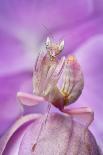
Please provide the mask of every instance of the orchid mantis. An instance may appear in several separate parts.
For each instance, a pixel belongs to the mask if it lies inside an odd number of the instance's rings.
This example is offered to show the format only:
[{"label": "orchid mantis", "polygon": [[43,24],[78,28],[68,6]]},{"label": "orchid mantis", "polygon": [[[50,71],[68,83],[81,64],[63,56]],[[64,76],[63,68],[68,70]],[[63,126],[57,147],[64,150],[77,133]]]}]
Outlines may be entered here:
[{"label": "orchid mantis", "polygon": [[48,112],[40,130],[37,140],[37,142],[33,145],[33,151],[35,147],[39,139],[40,134],[42,130],[43,126],[47,120],[48,115],[50,110],[51,104],[55,106],[57,108],[62,112],[72,116],[80,116],[82,120],[83,116],[87,116],[83,123],[88,129],[88,127],[92,122],[94,118],[94,114],[92,110],[90,108],[86,107],[75,108],[73,109],[65,108],[66,106],[71,104],[75,102],[78,99],[82,92],[84,85],[84,81],[83,74],[81,70],[81,68],[75,57],[75,56],[62,57],[59,61],[58,56],[62,51],[64,47],[64,41],[62,40],[61,42],[57,43],[51,41],[49,37],[47,37],[46,44],[46,53],[40,52],[36,60],[33,72],[33,94],[30,94],[22,92],[17,92],[17,96],[21,103],[28,106],[34,106],[42,102],[48,102],[49,104],[48,108]]}]

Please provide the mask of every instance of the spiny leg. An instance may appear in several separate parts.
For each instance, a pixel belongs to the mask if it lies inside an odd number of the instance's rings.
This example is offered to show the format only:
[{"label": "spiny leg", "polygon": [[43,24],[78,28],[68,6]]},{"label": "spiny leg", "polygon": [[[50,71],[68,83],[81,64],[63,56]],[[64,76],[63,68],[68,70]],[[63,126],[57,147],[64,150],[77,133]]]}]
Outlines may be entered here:
[{"label": "spiny leg", "polygon": [[[39,104],[40,102],[44,102],[45,101],[44,98],[30,94],[21,92],[18,92],[17,95],[18,98],[21,103],[25,105],[32,106]],[[51,104],[48,104],[48,108],[47,113],[44,119],[43,120],[42,124],[41,125],[40,130],[35,143],[32,147],[32,151],[34,152],[36,146],[39,140],[39,138],[43,129],[43,128],[46,124],[49,114],[51,108]]]},{"label": "spiny leg", "polygon": [[33,145],[32,148],[32,152],[36,151],[35,150],[35,148],[38,142],[43,129],[46,124],[49,114],[51,108],[51,104],[49,102],[47,109],[47,113],[44,118],[40,128],[39,133],[37,137],[36,141]]}]

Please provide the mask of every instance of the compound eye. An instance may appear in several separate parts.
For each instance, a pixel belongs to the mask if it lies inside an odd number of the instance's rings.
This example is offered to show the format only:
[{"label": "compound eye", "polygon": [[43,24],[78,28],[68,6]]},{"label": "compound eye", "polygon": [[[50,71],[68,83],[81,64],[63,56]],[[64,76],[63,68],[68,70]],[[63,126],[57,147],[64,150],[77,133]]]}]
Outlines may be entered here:
[{"label": "compound eye", "polygon": [[46,44],[46,48],[47,50],[49,46]]},{"label": "compound eye", "polygon": [[64,40],[62,40],[59,45],[59,50],[62,51],[64,47]]},{"label": "compound eye", "polygon": [[49,48],[51,43],[50,39],[51,38],[47,37],[46,44],[46,48]]}]

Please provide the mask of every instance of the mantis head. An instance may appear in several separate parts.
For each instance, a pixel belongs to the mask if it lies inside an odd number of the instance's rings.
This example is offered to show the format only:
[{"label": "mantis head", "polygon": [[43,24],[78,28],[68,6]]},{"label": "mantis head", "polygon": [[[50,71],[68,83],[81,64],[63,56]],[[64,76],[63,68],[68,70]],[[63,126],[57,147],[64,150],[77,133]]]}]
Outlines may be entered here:
[{"label": "mantis head", "polygon": [[46,42],[46,46],[47,52],[48,52],[51,59],[55,58],[55,57],[61,53],[64,48],[64,40],[62,40],[62,41],[58,43],[52,42],[50,38],[48,36]]}]

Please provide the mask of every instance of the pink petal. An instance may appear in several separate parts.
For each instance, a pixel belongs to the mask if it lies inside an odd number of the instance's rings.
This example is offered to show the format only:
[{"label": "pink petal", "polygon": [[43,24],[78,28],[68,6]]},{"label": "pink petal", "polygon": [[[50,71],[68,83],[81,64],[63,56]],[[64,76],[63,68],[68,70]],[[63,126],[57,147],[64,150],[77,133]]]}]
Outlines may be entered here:
[{"label": "pink petal", "polygon": [[[91,155],[100,155],[99,152],[95,139],[89,131],[87,133],[85,138],[84,140],[84,134],[85,128],[79,124],[75,122],[68,116],[68,117],[64,115],[64,116],[60,114],[50,114],[46,125],[42,131],[40,138],[33,153],[32,151],[32,147],[35,142],[37,136],[41,125],[42,118],[43,116],[40,118],[39,116],[35,115],[30,116],[26,116],[20,120],[19,121],[19,126],[17,122],[15,125],[9,133],[12,136],[10,136],[6,138],[5,136],[4,145],[2,140],[1,139],[2,143],[1,149],[4,150],[3,155],[13,155],[31,155],[35,153],[37,155],[45,155],[43,154],[51,155],[55,154],[58,155],[62,154],[63,155],[65,154],[70,155],[87,155],[91,152]],[[22,127],[19,127],[24,124],[29,121],[30,124],[30,120],[32,123],[25,127],[24,125],[25,130],[20,128]],[[5,140],[7,145],[5,149]],[[33,120],[38,120],[36,121],[33,124]],[[17,144],[18,138],[19,139],[18,146]],[[21,130],[21,134],[20,135],[20,130]],[[18,129],[19,128],[19,130],[15,130]],[[16,132],[15,133],[15,134],[12,133]],[[9,137],[9,142],[8,140]],[[84,142],[85,139],[85,143]]]},{"label": "pink petal", "polygon": [[[16,121],[16,123],[8,130],[4,136],[2,136],[2,138],[0,140],[0,155],[2,155],[2,153],[6,151],[5,150],[6,147],[13,135],[15,136],[15,132],[18,132],[16,131],[24,125],[26,125],[25,128],[32,122],[39,118],[41,116],[37,114],[33,115],[31,115],[33,114],[22,117]],[[24,132],[24,129],[23,130]]]},{"label": "pink petal", "polygon": [[[79,155],[83,153],[85,154],[83,155],[88,155],[90,150],[88,150],[89,148],[87,148],[83,142],[82,135],[84,131],[83,127],[73,122],[73,125],[71,119],[68,117],[56,114],[52,114],[49,118],[49,119],[45,128],[42,132],[42,134],[40,138],[40,140],[34,151],[36,155],[42,155],[46,154],[51,155],[55,154],[58,155],[60,154],[64,155],[65,154],[70,155],[74,155],[78,154]],[[28,127],[27,131],[24,136],[22,140],[22,142],[20,146],[19,153],[20,155],[25,154],[25,155],[32,154],[32,149],[33,143],[35,143],[37,133],[38,129],[38,125],[36,126],[35,124],[31,124],[30,127]],[[90,133],[88,133],[86,139],[85,143],[89,145],[90,145],[90,149],[93,151],[93,155],[97,154],[98,152],[98,150],[94,139]],[[88,136],[92,137],[91,138],[91,140],[90,140]],[[73,136],[72,137],[72,138],[69,137]],[[80,147],[81,144],[81,149]],[[28,142],[27,140],[28,138]]]},{"label": "pink petal", "polygon": [[[4,133],[9,126],[10,128],[10,126],[17,118],[23,114],[23,109],[22,107],[17,100],[16,95],[16,94],[18,90],[23,90],[21,89],[25,90],[27,85],[28,85],[28,80],[32,79],[31,78],[31,73],[29,72],[30,73],[26,72],[22,72],[24,73],[16,73],[11,75],[5,76],[1,76],[0,79],[0,109],[1,109],[0,112],[0,135]],[[30,88],[30,84],[29,82],[29,86]],[[25,84],[25,89],[24,87]]]},{"label": "pink petal", "polygon": [[[33,63],[33,61],[31,59],[30,53],[26,51],[24,46],[21,40],[16,37],[11,34],[10,32],[8,33],[7,33],[1,29],[0,30],[0,66],[2,69],[0,71],[0,76],[7,75],[11,73],[11,74],[14,73],[23,71],[27,69],[31,69],[30,68]],[[8,66],[9,63],[9,68]]]},{"label": "pink petal", "polygon": [[94,117],[95,115],[94,122],[92,128],[92,130],[96,136],[97,139],[99,144],[101,144],[101,148],[103,148],[103,124],[100,122],[102,122],[103,112],[103,103],[102,105],[103,99],[103,89],[102,85],[103,81],[103,73],[102,69],[103,63],[103,36],[101,35],[96,35],[96,36],[92,38],[88,41],[76,51],[76,54],[81,65],[83,69],[85,79],[84,83],[84,90],[82,95],[81,96],[79,101],[76,102],[80,103],[76,105],[81,106],[88,106],[92,108],[94,112]]}]

